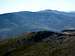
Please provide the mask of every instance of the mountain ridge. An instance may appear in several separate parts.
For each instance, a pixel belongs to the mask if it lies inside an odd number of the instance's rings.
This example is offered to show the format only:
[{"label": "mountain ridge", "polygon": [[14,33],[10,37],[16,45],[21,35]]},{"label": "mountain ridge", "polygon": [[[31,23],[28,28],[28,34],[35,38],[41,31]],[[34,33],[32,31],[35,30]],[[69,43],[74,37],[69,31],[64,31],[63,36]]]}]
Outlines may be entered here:
[{"label": "mountain ridge", "polygon": [[7,36],[11,36],[25,32],[38,31],[50,30],[54,31],[59,32],[64,29],[67,28],[75,28],[75,24],[74,26],[75,22],[75,18],[74,20],[75,16],[72,16],[75,14],[69,14],[65,12],[56,11],[54,10],[55,11],[51,10],[43,10],[46,12],[39,12],[41,11],[35,12],[26,11],[18,12],[8,13],[0,15],[0,34],[2,37],[5,36],[3,37]]}]

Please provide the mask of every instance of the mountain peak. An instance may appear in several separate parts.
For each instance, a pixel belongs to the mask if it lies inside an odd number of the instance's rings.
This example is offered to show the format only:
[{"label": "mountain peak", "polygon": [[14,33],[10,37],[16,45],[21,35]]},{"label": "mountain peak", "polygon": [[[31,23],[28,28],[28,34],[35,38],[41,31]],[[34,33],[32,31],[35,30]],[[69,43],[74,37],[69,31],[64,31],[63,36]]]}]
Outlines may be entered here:
[{"label": "mountain peak", "polygon": [[46,10],[37,11],[40,13],[53,13],[58,14],[63,13],[63,12],[55,10],[46,9]]}]

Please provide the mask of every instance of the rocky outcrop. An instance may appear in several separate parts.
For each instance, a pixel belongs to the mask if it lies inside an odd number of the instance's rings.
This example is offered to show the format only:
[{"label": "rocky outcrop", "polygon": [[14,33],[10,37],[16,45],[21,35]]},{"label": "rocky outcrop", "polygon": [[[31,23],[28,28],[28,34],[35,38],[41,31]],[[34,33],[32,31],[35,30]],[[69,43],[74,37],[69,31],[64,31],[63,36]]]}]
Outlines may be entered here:
[{"label": "rocky outcrop", "polygon": [[[64,45],[66,46],[66,44],[69,44],[73,41],[75,41],[74,39],[75,35],[71,35],[72,33],[71,34],[67,34],[63,32],[57,33],[59,32],[47,31],[39,31],[37,32],[33,32],[22,34],[22,36],[19,36],[19,37],[12,40],[8,40],[5,44],[7,45],[3,48],[5,48],[4,51],[5,49],[4,53],[5,52],[4,56],[6,55],[10,55],[12,51],[13,52],[16,48],[20,47],[24,46],[24,47],[33,45],[39,42],[47,42],[48,44],[54,46],[52,47],[56,47],[58,44],[59,46],[63,44]],[[68,41],[69,41],[69,42],[68,43]],[[7,50],[7,51],[6,52],[6,50]]]}]

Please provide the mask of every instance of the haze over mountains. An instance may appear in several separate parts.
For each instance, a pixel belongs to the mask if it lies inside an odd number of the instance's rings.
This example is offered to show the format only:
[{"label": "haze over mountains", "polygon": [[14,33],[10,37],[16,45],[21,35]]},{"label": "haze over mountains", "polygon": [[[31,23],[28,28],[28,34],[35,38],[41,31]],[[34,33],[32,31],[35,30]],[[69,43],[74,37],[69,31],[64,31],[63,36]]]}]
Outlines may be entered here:
[{"label": "haze over mountains", "polygon": [[60,32],[62,30],[66,28],[75,28],[75,13],[69,12],[71,13],[66,12],[62,12],[53,10],[45,10],[36,12],[24,11],[11,13],[1,14],[0,17],[0,36],[2,37],[13,36],[17,34],[20,34],[24,32],[30,32],[41,31],[45,30],[54,31]]}]

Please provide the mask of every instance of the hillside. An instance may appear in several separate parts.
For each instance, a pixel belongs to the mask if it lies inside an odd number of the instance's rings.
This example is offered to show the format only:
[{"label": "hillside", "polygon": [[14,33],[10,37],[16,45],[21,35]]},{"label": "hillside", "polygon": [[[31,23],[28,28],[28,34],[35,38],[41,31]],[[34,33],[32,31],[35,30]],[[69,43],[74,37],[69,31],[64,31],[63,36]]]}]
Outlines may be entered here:
[{"label": "hillside", "polygon": [[21,33],[26,32],[31,32],[42,31],[47,30],[52,31],[59,32],[64,29],[67,28],[75,28],[75,18],[74,13],[70,13],[58,11],[52,10],[45,10],[36,12],[25,11],[17,12],[2,14],[0,14],[0,39],[4,39],[5,38],[10,37],[21,34]]},{"label": "hillside", "polygon": [[75,37],[74,39],[75,35],[73,34],[74,35],[64,33],[63,31],[63,33],[59,33],[50,31],[40,31],[36,32],[31,32],[26,34],[25,32],[25,35],[23,34],[14,38],[7,39],[3,41],[0,41],[0,56],[74,56],[75,52]]}]

